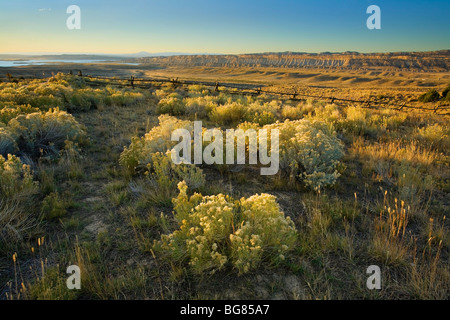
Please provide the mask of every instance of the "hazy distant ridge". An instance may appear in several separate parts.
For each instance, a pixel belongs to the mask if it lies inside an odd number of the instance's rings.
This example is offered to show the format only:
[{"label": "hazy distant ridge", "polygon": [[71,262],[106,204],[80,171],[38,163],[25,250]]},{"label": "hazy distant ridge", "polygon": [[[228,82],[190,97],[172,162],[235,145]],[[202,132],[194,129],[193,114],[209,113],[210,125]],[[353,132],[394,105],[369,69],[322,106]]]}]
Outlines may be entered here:
[{"label": "hazy distant ridge", "polygon": [[443,51],[425,52],[408,52],[386,53],[365,54],[353,52],[337,53],[322,53],[318,54],[304,53],[272,53],[229,55],[182,55],[166,57],[148,57],[135,59],[138,62],[149,64],[159,64],[169,66],[175,66],[196,67],[200,66],[209,67],[274,67],[297,68],[326,68],[349,69],[372,69],[376,68],[400,70],[399,69],[430,71],[450,71],[450,50],[441,50]]}]

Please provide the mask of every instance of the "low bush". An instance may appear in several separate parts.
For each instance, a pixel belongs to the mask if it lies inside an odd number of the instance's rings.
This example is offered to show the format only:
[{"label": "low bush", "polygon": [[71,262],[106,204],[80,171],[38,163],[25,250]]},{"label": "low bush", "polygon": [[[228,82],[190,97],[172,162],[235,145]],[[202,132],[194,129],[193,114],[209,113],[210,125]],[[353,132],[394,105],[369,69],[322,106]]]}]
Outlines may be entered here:
[{"label": "low bush", "polygon": [[4,106],[0,111],[0,122],[2,122],[6,124],[12,119],[22,114],[27,114],[36,112],[40,111],[38,110],[40,109],[31,107],[31,105],[15,105],[11,103],[7,104],[4,104]]},{"label": "low bush", "polygon": [[157,106],[156,110],[158,114],[181,115],[185,113],[185,108],[183,102],[180,98],[176,97],[167,97],[169,98],[164,98],[160,100]]},{"label": "low bush", "polygon": [[337,169],[344,154],[343,143],[337,138],[336,134],[328,124],[322,121],[301,119],[296,121],[285,120],[285,122],[264,126],[263,129],[278,129],[280,134],[279,141],[280,151],[280,169],[289,173],[291,177],[298,177],[303,180],[305,184],[313,189],[319,189],[326,186],[332,186],[340,175]]},{"label": "low bush", "polygon": [[443,125],[436,123],[435,124],[426,126],[422,128],[418,128],[416,131],[416,135],[420,141],[433,146],[437,148],[442,151],[450,150],[450,127],[446,125]]},{"label": "low bush", "polygon": [[18,147],[16,142],[14,138],[11,134],[7,129],[8,128],[1,128],[0,126],[0,153],[3,157],[7,157],[9,153],[10,154],[14,154],[18,151]]},{"label": "low bush", "polygon": [[203,196],[197,193],[189,198],[187,194],[187,186],[184,181],[178,184],[180,194],[173,200],[175,207],[175,218],[179,224],[180,228],[171,234],[161,236],[161,241],[155,243],[155,248],[160,248],[169,254],[170,258],[176,261],[187,261],[196,275],[206,272],[213,273],[225,267],[228,262],[242,274],[246,273],[267,262],[267,267],[273,267],[286,258],[285,254],[294,246],[297,236],[297,232],[292,221],[281,212],[274,196],[266,194],[255,195],[247,199],[243,198],[238,201],[222,194],[210,196]]},{"label": "low bush", "polygon": [[184,99],[185,107],[185,113],[191,116],[195,116],[198,118],[207,118],[211,111],[218,107],[215,97],[209,96],[204,97],[192,97]]},{"label": "low bush", "polygon": [[219,106],[212,110],[210,114],[210,120],[219,125],[235,125],[239,123],[245,119],[246,113],[246,107],[242,104],[237,102],[233,102],[220,106]]},{"label": "low bush", "polygon": [[442,93],[442,97],[443,97],[445,101],[450,101],[450,85],[448,86],[444,89]]},{"label": "low bush", "polygon": [[439,93],[436,89],[430,89],[428,92],[422,95],[418,98],[418,100],[425,103],[438,101],[441,97]]},{"label": "low bush", "polygon": [[86,134],[84,128],[77,122],[73,116],[57,108],[46,112],[38,112],[19,116],[9,122],[7,129],[15,140],[21,153],[25,154],[35,159],[42,156],[58,157],[60,150],[64,149],[66,140],[78,143],[84,142]]},{"label": "low bush", "polygon": [[67,212],[67,204],[65,200],[61,198],[60,194],[57,192],[52,192],[43,199],[42,204],[41,212],[42,212],[44,218],[49,219],[53,219],[60,218],[66,214]]},{"label": "low bush", "polygon": [[152,161],[147,166],[148,171],[146,173],[149,184],[147,194],[143,194],[144,197],[148,196],[150,202],[160,204],[166,204],[170,205],[172,198],[176,196],[177,184],[181,181],[185,181],[188,187],[195,190],[205,185],[205,176],[202,170],[194,165],[188,164],[180,164],[176,165],[172,162],[170,152],[165,154],[159,152],[152,154]]},{"label": "low bush", "polygon": [[286,119],[293,120],[298,120],[302,118],[303,118],[304,115],[303,110],[301,106],[296,106],[286,105],[282,108],[281,112],[281,116],[283,120],[288,120]]},{"label": "low bush", "polygon": [[130,173],[134,173],[138,170],[147,167],[147,165],[152,163],[152,154],[159,152],[165,153],[178,143],[171,140],[172,132],[177,129],[182,128],[189,130],[192,134],[193,128],[191,121],[178,120],[177,118],[166,115],[161,115],[159,118],[159,125],[154,127],[143,137],[139,138],[137,137],[133,138],[129,147],[125,147],[119,158],[119,162],[121,166],[127,169]]}]

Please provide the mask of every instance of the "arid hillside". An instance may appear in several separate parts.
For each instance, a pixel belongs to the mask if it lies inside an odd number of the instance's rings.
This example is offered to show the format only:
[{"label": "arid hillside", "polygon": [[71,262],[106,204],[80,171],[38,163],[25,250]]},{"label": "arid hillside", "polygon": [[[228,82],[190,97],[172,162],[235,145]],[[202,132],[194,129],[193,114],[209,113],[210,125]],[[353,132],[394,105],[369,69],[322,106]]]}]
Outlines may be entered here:
[{"label": "arid hillside", "polygon": [[414,52],[380,53],[366,54],[354,52],[334,53],[327,52],[318,54],[308,53],[269,53],[253,54],[231,55],[188,55],[165,57],[140,58],[135,60],[141,63],[162,65],[166,66],[207,67],[271,67],[294,68],[330,68],[354,70],[372,70],[374,69],[386,71],[408,70],[413,71],[448,71],[450,68],[450,50],[441,50],[443,51],[425,52]]}]

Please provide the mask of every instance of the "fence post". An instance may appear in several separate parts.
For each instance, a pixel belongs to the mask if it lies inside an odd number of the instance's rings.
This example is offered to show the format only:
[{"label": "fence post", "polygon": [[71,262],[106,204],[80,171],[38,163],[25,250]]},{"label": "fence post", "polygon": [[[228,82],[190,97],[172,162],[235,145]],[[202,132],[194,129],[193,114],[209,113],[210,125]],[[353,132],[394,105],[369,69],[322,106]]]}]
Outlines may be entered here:
[{"label": "fence post", "polygon": [[434,109],[434,112],[432,112],[436,114],[438,109],[439,109],[439,107],[437,104]]},{"label": "fence post", "polygon": [[178,76],[176,79],[172,79],[170,80],[174,87],[175,88],[179,87],[178,86]]},{"label": "fence post", "polygon": [[297,90],[294,88],[293,87],[294,93],[292,95],[292,99],[295,100],[297,96]]}]

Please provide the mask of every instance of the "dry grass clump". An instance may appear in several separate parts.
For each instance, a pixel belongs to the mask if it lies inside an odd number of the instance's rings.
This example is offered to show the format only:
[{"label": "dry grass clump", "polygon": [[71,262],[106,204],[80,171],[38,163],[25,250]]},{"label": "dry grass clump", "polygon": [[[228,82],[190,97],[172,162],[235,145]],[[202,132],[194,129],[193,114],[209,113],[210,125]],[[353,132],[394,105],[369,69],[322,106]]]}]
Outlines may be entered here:
[{"label": "dry grass clump", "polygon": [[36,216],[32,210],[30,210],[38,190],[38,186],[37,182],[33,181],[33,176],[29,166],[25,165],[15,156],[9,155],[7,159],[0,155],[0,251],[5,251],[11,246],[27,237],[33,235],[34,229],[39,223],[40,218]]}]

